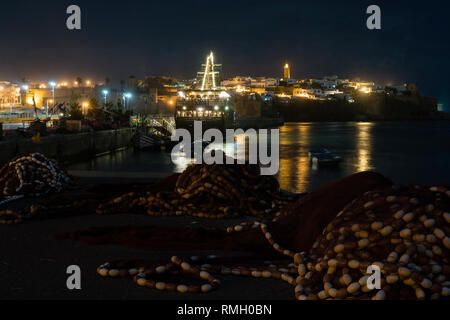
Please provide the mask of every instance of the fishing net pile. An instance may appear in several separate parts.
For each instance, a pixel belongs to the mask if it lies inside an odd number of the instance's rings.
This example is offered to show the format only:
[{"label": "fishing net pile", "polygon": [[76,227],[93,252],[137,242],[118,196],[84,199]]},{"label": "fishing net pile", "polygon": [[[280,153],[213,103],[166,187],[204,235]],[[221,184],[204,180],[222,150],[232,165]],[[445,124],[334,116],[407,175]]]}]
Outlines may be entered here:
[{"label": "fishing net pile", "polygon": [[[96,270],[103,277],[131,276],[136,284],[143,287],[186,293],[208,292],[220,288],[220,275],[230,275],[281,279],[292,285],[295,296],[298,300],[315,299],[429,299],[448,298],[450,291],[450,189],[445,186],[405,186],[392,185],[380,175],[365,173],[348,177],[324,186],[301,198],[294,205],[285,208],[275,219],[241,224],[227,228],[229,236],[227,243],[236,243],[233,249],[252,250],[251,246],[244,248],[240,247],[243,237],[256,248],[264,246],[261,241],[272,248],[272,252],[266,254],[264,263],[261,259],[249,258],[244,260],[215,257],[172,257],[170,262],[157,264],[146,261],[120,260],[103,264]],[[375,266],[381,271],[380,288],[369,289],[369,266]],[[95,232],[86,231],[77,233],[72,239],[95,238]],[[204,234],[197,237],[208,243]],[[152,243],[152,235],[149,235],[148,246]],[[214,240],[214,231],[207,236]],[[138,233],[139,241],[146,241]],[[190,241],[195,242],[195,237],[191,235]],[[305,209],[314,208],[319,211]]]},{"label": "fishing net pile", "polygon": [[245,164],[237,165],[216,164],[212,165],[199,164],[189,166],[183,173],[179,175],[174,186],[170,190],[162,191],[154,190],[148,191],[144,194],[135,192],[127,193],[104,204],[100,204],[97,210],[97,214],[105,214],[129,212],[139,212],[157,216],[186,215],[202,218],[209,218],[218,219],[236,217],[246,215],[252,215],[257,217],[270,216],[276,213],[287,204],[295,201],[296,195],[281,193],[277,179],[273,177],[260,175],[260,167],[256,165]]},{"label": "fishing net pile", "polygon": [[38,196],[50,193],[61,191],[69,184],[70,178],[68,174],[58,166],[56,162],[47,158],[40,153],[26,153],[11,160],[0,169],[0,193],[4,198],[21,195],[32,196]]},{"label": "fishing net pile", "polygon": [[[18,199],[25,196],[36,197],[48,194],[60,192],[68,185],[71,179],[69,175],[64,170],[60,168],[56,162],[47,158],[43,155],[39,153],[26,153],[11,160],[0,169],[0,205],[6,204],[7,202]],[[8,224],[18,223],[23,220],[24,216],[30,217],[34,214],[34,209],[30,208],[29,212],[19,212],[5,209],[0,211],[0,224]]]},{"label": "fishing net pile", "polygon": [[[297,254],[294,258],[299,274],[295,291],[297,299],[414,299],[436,299],[450,296],[450,200],[450,191],[444,186],[427,187],[423,186],[393,186],[384,190],[367,192],[350,203],[329,223],[314,243],[310,251]],[[367,267],[376,265],[381,272],[380,290],[371,290],[368,281]]]}]

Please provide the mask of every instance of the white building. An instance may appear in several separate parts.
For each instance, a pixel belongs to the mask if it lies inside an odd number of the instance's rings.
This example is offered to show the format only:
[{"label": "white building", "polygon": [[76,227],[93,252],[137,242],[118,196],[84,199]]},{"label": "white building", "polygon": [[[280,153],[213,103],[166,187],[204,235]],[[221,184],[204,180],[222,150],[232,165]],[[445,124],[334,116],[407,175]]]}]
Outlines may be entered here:
[{"label": "white building", "polygon": [[19,86],[15,84],[13,84],[7,81],[0,81],[0,109],[13,107],[22,105],[21,104],[21,91]]},{"label": "white building", "polygon": [[246,87],[251,85],[251,81],[252,79],[251,77],[237,76],[232,78],[224,80],[221,82],[221,86],[231,88],[240,86],[242,87]]},{"label": "white building", "polygon": [[273,78],[257,77],[256,78],[252,78],[250,84],[251,87],[259,88],[263,88],[274,87],[277,85],[277,79]]}]

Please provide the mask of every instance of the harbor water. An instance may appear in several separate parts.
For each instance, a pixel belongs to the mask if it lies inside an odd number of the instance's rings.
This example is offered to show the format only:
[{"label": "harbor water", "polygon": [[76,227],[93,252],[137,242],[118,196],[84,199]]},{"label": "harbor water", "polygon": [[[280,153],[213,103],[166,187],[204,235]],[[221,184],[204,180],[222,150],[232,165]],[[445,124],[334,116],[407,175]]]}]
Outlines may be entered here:
[{"label": "harbor water", "polygon": [[[450,182],[450,165],[447,160],[450,156],[450,122],[384,122],[376,123],[362,122],[316,123],[287,123],[279,129],[279,170],[277,177],[282,188],[294,192],[308,192],[324,183],[355,173],[369,170],[381,173],[396,183],[430,184]],[[137,152],[129,149],[71,165],[67,168],[77,171],[97,171],[135,175],[145,172],[163,174],[183,171],[192,161],[182,153],[175,155],[173,162],[169,152],[155,152],[145,151]],[[336,167],[316,167],[311,164],[308,154],[309,149],[324,147],[342,157],[343,161]],[[223,149],[228,155],[237,155],[236,143],[219,145],[214,143],[207,148]]]}]

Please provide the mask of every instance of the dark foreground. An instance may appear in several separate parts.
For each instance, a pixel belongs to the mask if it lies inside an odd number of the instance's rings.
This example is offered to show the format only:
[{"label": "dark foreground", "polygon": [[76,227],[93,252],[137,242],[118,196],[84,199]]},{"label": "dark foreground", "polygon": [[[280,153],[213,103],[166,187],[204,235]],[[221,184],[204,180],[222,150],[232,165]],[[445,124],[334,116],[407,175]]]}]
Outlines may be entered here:
[{"label": "dark foreground", "polygon": [[[9,226],[0,226],[0,299],[143,299],[147,300],[168,299],[272,299],[294,299],[293,287],[281,280],[231,276],[218,276],[222,283],[218,290],[207,294],[184,294],[173,292],[165,292],[139,287],[129,278],[120,279],[102,278],[96,272],[96,268],[102,263],[121,258],[128,259],[169,260],[172,255],[183,257],[208,254],[225,255],[229,256],[230,252],[192,250],[188,251],[143,251],[116,245],[88,245],[81,242],[69,240],[55,240],[52,235],[58,232],[69,232],[97,226],[143,226],[147,225],[181,227],[187,226],[224,227],[249,219],[233,220],[208,220],[189,217],[152,217],[140,215],[122,214],[110,216],[90,215],[27,221],[22,224]],[[67,277],[66,270],[69,265],[78,265],[81,269],[81,290],[68,290],[66,284]],[[233,252],[233,256],[244,254],[249,257],[248,253]]]}]

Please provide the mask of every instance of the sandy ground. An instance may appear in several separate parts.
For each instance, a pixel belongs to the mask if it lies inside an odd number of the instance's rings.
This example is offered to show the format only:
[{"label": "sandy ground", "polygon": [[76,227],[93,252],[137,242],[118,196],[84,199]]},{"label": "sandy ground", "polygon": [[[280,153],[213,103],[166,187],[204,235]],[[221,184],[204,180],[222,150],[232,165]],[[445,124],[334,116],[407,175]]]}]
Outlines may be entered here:
[{"label": "sandy ground", "polygon": [[[77,241],[67,240],[56,240],[52,238],[52,233],[80,230],[90,226],[153,225],[160,226],[202,226],[221,227],[234,224],[241,220],[203,220],[187,217],[154,217],[126,214],[106,216],[93,215],[68,217],[60,219],[29,221],[22,224],[9,226],[0,226],[0,299],[147,299],[151,300],[164,299],[273,299],[294,299],[293,287],[283,281],[231,276],[218,276],[223,283],[218,290],[207,294],[182,294],[171,292],[162,292],[152,289],[137,287],[130,278],[120,279],[105,279],[97,275],[96,268],[104,262],[120,258],[153,259],[169,259],[173,255],[185,256],[209,254],[219,254],[230,255],[230,253],[206,251],[144,251],[113,245],[102,245],[90,246]],[[81,269],[81,290],[68,290],[66,284],[67,277],[66,270],[69,265],[78,265]],[[97,178],[83,178],[85,183],[95,182]],[[239,255],[243,253],[236,252],[232,255]],[[102,177],[102,182],[108,182]]]}]

